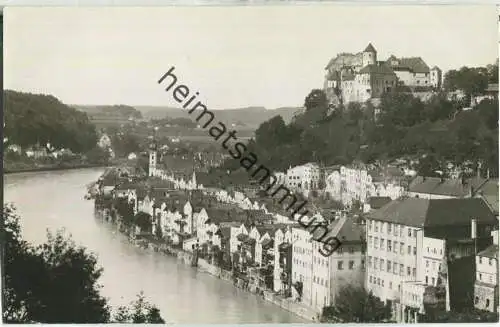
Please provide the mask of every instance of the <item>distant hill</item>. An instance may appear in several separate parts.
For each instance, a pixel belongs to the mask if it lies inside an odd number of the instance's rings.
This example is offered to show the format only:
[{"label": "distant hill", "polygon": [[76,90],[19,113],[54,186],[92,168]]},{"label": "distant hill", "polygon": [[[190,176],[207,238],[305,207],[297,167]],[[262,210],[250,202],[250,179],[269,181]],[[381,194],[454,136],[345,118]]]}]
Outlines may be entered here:
[{"label": "distant hill", "polygon": [[[303,108],[293,107],[287,107],[275,109],[267,109],[263,107],[247,107],[245,108],[218,110],[212,110],[216,115],[216,119],[227,124],[245,125],[249,127],[257,128],[262,123],[277,115],[281,115],[286,123],[291,121],[295,113],[303,111]],[[187,118],[191,116],[186,111],[176,108],[169,107],[149,106],[136,106],[135,108],[142,112],[143,118],[148,119],[175,118]]]}]

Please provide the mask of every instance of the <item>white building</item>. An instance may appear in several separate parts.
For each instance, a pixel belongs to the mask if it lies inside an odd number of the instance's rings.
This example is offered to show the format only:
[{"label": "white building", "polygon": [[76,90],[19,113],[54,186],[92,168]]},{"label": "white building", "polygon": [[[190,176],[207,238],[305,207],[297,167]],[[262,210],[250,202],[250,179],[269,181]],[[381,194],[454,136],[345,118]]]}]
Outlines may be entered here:
[{"label": "white building", "polygon": [[111,141],[110,137],[106,134],[104,133],[100,138],[98,142],[98,146],[103,149],[112,147],[111,146]]},{"label": "white building", "polygon": [[400,183],[400,176],[392,176],[388,173],[374,169],[369,169],[363,165],[354,165],[350,166],[343,166],[338,170],[333,171],[326,179],[326,187],[325,191],[334,199],[341,202],[347,206],[351,206],[355,200],[361,203],[366,203],[369,197],[389,197],[395,200],[404,194],[404,188]]},{"label": "white building", "polygon": [[321,179],[321,173],[320,169],[318,165],[314,163],[307,163],[307,164],[299,166],[294,167],[287,170],[286,175],[286,181],[285,186],[292,190],[296,190],[302,193],[307,196],[310,191],[318,189],[320,185]]},{"label": "white building", "polygon": [[495,244],[493,244],[486,249],[480,252],[476,256],[476,278],[474,290],[474,306],[478,309],[493,312],[499,312],[499,294],[498,289],[499,283],[498,279],[499,269],[498,255],[499,251],[498,242],[498,238],[494,237]]},{"label": "white building", "polygon": [[384,301],[390,301],[397,321],[414,321],[419,313],[424,313],[424,293],[444,289],[444,292],[435,292],[444,296],[437,300],[442,302],[446,310],[450,309],[449,291],[452,285],[448,286],[448,273],[447,260],[469,256],[473,254],[472,241],[465,245],[459,242],[467,239],[471,240],[471,215],[477,217],[478,239],[489,237],[489,229],[498,224],[493,214],[484,202],[477,199],[448,199],[434,200],[414,198],[401,198],[370,214],[367,220],[367,277],[365,281],[366,288]]}]

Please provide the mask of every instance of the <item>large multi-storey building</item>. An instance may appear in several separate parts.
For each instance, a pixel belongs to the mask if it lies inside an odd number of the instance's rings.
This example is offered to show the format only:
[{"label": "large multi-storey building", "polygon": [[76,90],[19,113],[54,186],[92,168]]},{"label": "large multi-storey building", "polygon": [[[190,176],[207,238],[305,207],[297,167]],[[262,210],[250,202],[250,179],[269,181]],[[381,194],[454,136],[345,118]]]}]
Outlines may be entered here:
[{"label": "large multi-storey building", "polygon": [[499,284],[498,278],[499,268],[498,255],[499,251],[498,244],[498,231],[492,233],[494,243],[486,249],[480,252],[476,256],[476,277],[474,291],[475,294],[474,299],[474,306],[479,309],[494,312],[498,312],[499,302],[498,284]]},{"label": "large multi-storey building", "polygon": [[294,167],[287,170],[285,179],[285,183],[288,188],[302,193],[307,196],[310,191],[320,188],[321,176],[321,171],[318,165],[314,163],[308,163],[303,165]]},{"label": "large multi-storey building", "polygon": [[[472,292],[473,284],[469,291],[466,284],[459,284],[464,280],[473,280],[474,271],[473,264],[475,242],[479,248],[484,247],[491,241],[491,231],[499,225],[491,211],[482,199],[442,199],[436,200],[416,198],[402,198],[393,201],[371,214],[367,220],[367,276],[365,283],[367,289],[373,291],[374,295],[391,304],[395,320],[400,321],[414,321],[419,314],[425,313],[425,306],[429,303],[429,294],[434,294],[433,303],[440,302],[445,310],[453,308],[455,303],[465,298],[466,292]],[[472,230],[475,230],[476,241],[472,236]]]},{"label": "large multi-storey building", "polygon": [[412,87],[437,88],[441,87],[441,70],[437,67],[429,68],[422,58],[418,57],[402,58],[398,58],[392,55],[386,61],[377,61],[377,52],[371,43],[365,48],[365,50],[356,54],[348,53],[341,53],[331,60],[325,68],[326,72],[324,88],[328,98],[332,104],[341,103],[346,104],[350,102],[364,102],[373,98],[379,98],[384,92],[388,92],[398,85],[404,85]]},{"label": "large multi-storey building", "polygon": [[[336,296],[342,286],[362,286],[364,281],[365,265],[365,255],[364,226],[355,221],[353,217],[342,216],[335,219],[327,228],[327,233],[323,227],[309,230],[299,227],[292,228],[293,251],[292,280],[294,284],[300,283],[302,287],[301,302],[321,314],[324,307],[334,305]],[[325,249],[322,241],[331,237],[336,237],[342,240],[342,246],[327,257],[320,252]]]},{"label": "large multi-storey building", "polygon": [[372,169],[363,165],[354,165],[350,166],[343,166],[338,170],[333,171],[326,179],[326,185],[325,192],[329,194],[332,198],[348,206],[357,201],[364,203],[372,196],[381,197],[388,197],[392,199],[396,199],[404,194],[404,188],[401,184],[402,172],[398,175],[386,170],[376,169]]}]

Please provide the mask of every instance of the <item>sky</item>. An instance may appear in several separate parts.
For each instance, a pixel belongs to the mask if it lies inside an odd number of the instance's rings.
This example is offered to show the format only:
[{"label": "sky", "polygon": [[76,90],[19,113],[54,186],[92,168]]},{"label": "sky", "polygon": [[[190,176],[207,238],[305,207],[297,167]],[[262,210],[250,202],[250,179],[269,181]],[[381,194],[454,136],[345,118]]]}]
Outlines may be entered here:
[{"label": "sky", "polygon": [[157,7],[29,8],[9,7],[4,9],[4,88],[25,92],[51,94],[67,104],[179,106],[157,81],[172,65],[179,84],[187,85],[191,94],[199,92],[197,99],[213,110],[262,105],[268,109],[287,106],[302,106],[306,95],[313,89],[322,87],[326,63],[340,52],[361,52],[371,41],[378,53],[378,60],[384,60],[393,54],[399,57],[421,56],[430,67],[436,65],[445,71],[463,66],[483,66],[494,62],[498,55],[498,18],[495,6],[367,6],[317,4],[313,5],[261,6]]}]

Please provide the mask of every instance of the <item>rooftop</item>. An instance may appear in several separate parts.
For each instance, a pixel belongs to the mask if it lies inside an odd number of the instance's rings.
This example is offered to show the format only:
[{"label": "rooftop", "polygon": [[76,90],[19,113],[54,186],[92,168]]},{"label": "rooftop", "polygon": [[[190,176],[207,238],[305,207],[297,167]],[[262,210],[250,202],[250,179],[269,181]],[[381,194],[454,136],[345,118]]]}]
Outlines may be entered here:
[{"label": "rooftop", "polygon": [[370,219],[372,219],[394,223],[407,226],[420,227],[432,227],[459,226],[470,225],[472,218],[476,218],[479,224],[484,223],[496,224],[497,221],[493,213],[482,199],[476,198],[454,199],[436,199],[406,198],[402,198],[390,202],[378,210],[368,215]]},{"label": "rooftop", "polygon": [[471,192],[480,188],[486,181],[486,179],[478,178],[464,179],[466,180],[458,179],[442,179],[438,177],[428,177],[418,176],[409,184],[409,192],[419,193],[462,197],[468,196]]},{"label": "rooftop", "polygon": [[477,254],[477,256],[490,258],[494,259],[498,259],[499,247],[497,244],[493,244],[489,246],[489,247],[482,251]]}]

